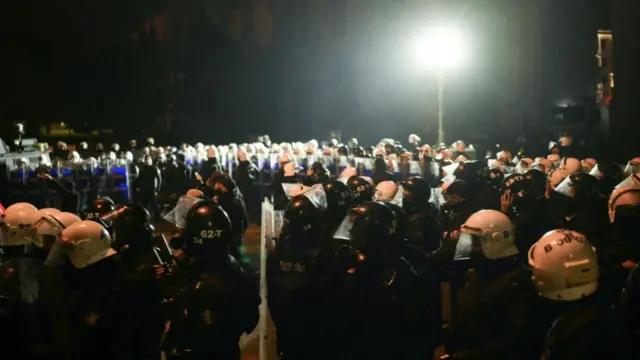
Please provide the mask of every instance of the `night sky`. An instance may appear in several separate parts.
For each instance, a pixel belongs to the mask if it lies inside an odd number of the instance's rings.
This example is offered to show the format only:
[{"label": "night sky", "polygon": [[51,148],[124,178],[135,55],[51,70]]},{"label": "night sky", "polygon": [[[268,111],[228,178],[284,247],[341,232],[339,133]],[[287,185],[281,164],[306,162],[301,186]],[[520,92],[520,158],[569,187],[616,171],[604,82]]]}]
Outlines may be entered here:
[{"label": "night sky", "polygon": [[[390,68],[398,65],[383,39],[376,55],[371,56],[359,49],[331,65],[313,64],[318,53],[299,58],[300,28],[311,21],[299,14],[320,3],[295,0],[286,11],[273,5],[290,4],[271,0],[237,1],[98,1],[94,2],[47,0],[38,9],[22,2],[4,2],[0,7],[1,66],[0,75],[0,119],[5,126],[20,119],[40,123],[63,120],[73,123],[120,123],[127,127],[134,121],[149,129],[166,121],[164,111],[170,102],[177,113],[172,116],[197,127],[214,123],[220,119],[243,118],[259,132],[289,127],[295,132],[322,128],[327,117],[336,119],[330,126],[341,126],[354,119],[349,126],[357,129],[382,107],[375,105],[363,110],[350,103],[366,101],[393,104],[381,110],[386,118],[415,117],[400,132],[424,130],[424,118],[433,117],[433,87],[418,91],[422,85],[408,84]],[[598,77],[596,64],[597,30],[607,27],[608,17],[604,0],[525,0],[536,4],[543,24],[538,97],[535,111],[542,114],[559,104],[581,102],[584,97],[594,97]],[[500,118],[500,82],[491,76],[503,65],[496,61],[493,68],[480,66],[472,71],[485,73],[466,77],[473,83],[460,82],[447,87],[447,91],[460,93],[447,97],[451,118],[459,117],[461,123],[471,117]],[[512,25],[527,20],[528,11],[518,11],[516,0],[434,1],[419,16],[432,16],[448,6],[468,9],[465,15],[470,23],[475,22],[477,36],[482,37],[483,30],[506,33]],[[485,65],[496,59],[484,53],[505,51],[487,35],[477,50],[479,59],[484,56]],[[371,73],[388,75],[400,84],[394,88],[383,81],[368,84],[366,70],[355,80],[363,66],[369,66]],[[358,13],[374,2],[383,8],[390,3],[386,0],[348,0],[346,5]],[[144,37],[173,37],[173,41],[159,46]],[[340,21],[340,6],[322,5],[335,7],[325,21]],[[158,34],[147,27],[167,21],[172,25]],[[345,26],[324,25],[339,40]],[[390,86],[393,90],[365,93],[373,86]],[[308,78],[291,79],[294,71],[311,74]],[[471,101],[481,105],[470,110],[459,110]],[[495,5],[502,1],[516,8],[505,10]],[[425,4],[419,1],[396,0],[400,4]],[[311,126],[297,124],[299,118],[311,122]],[[523,85],[521,98],[532,90]],[[514,67],[507,74],[528,70]],[[384,39],[385,30],[374,29]],[[478,23],[495,28],[482,30]],[[319,93],[326,98],[314,102]],[[252,30],[253,40],[245,39]],[[195,130],[180,126],[187,133]],[[492,18],[502,22],[494,26]],[[238,40],[243,31],[245,40]]]}]

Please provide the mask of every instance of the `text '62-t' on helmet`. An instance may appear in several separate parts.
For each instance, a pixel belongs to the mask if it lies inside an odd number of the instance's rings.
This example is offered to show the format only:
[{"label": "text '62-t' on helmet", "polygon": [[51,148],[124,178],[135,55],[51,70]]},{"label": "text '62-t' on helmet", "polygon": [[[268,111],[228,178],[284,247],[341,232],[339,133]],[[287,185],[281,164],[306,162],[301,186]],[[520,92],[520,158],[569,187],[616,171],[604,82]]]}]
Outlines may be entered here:
[{"label": "text '62-t' on helmet", "polygon": [[285,210],[283,229],[280,236],[281,244],[301,249],[309,247],[315,247],[321,238],[323,221],[322,220],[322,211],[315,206],[309,198],[303,195],[299,195],[292,198]]},{"label": "text '62-t' on helmet", "polygon": [[595,249],[584,235],[571,230],[560,229],[551,231],[542,236],[530,249],[528,255],[528,262],[533,271],[532,279],[538,292],[539,296],[554,300],[567,301],[578,300],[595,292],[598,284],[599,272],[598,259]]},{"label": "text '62-t' on helmet", "polygon": [[95,200],[85,209],[81,215],[82,220],[89,220],[98,219],[116,210],[116,206],[112,200],[108,198],[100,198]]},{"label": "text '62-t' on helmet", "polygon": [[185,218],[185,225],[184,234],[186,241],[185,248],[185,252],[196,260],[204,262],[218,259],[229,254],[229,247],[232,235],[232,229],[231,222],[226,212],[215,202],[210,200],[206,200],[197,203],[191,207]]},{"label": "text '62-t' on helmet", "polygon": [[51,251],[55,253],[59,252],[58,246],[66,247],[66,251],[60,251],[66,253],[73,266],[77,268],[84,268],[106,258],[116,254],[116,252],[111,246],[111,238],[108,232],[102,225],[94,221],[84,220],[72,224],[64,230],[61,235],[61,242],[56,242]]},{"label": "text '62-t' on helmet", "polygon": [[365,256],[379,256],[390,249],[394,243],[396,228],[396,218],[394,213],[388,206],[381,202],[366,202],[351,209],[345,219],[336,232],[334,236],[336,238],[350,241],[350,244],[353,251]]},{"label": "text '62-t' on helmet", "polygon": [[477,257],[494,260],[511,257],[518,254],[518,250],[514,243],[515,243],[514,227],[510,219],[504,214],[498,211],[492,210],[482,210],[471,215],[461,227],[458,241],[454,257],[454,260],[466,260]]},{"label": "text '62-t' on helmet", "polygon": [[355,203],[362,203],[372,201],[374,194],[374,186],[373,182],[370,178],[361,176],[352,176],[347,180],[347,185],[351,191],[353,199]]}]

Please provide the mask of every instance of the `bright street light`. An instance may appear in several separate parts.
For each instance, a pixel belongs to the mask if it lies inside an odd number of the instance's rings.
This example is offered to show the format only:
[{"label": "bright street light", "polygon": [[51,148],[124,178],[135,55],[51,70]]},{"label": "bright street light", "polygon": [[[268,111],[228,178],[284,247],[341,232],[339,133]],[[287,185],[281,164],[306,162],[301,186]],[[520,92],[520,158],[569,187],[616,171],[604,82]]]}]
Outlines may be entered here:
[{"label": "bright street light", "polygon": [[417,67],[432,70],[437,73],[438,81],[438,143],[445,143],[443,121],[443,80],[444,72],[460,65],[465,57],[465,48],[463,36],[455,27],[440,27],[436,28],[428,29],[414,37],[409,44],[409,48],[412,54]]}]

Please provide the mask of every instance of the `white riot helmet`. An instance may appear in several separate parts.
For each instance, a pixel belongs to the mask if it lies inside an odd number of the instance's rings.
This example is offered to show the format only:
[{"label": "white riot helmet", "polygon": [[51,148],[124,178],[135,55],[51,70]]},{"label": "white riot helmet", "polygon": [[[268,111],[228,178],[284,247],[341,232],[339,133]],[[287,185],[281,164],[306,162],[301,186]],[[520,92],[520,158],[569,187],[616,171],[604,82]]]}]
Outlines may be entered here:
[{"label": "white riot helmet", "polygon": [[[375,187],[374,201],[386,201],[394,203],[397,205],[401,205],[402,193],[396,183],[392,181],[382,181]],[[399,197],[400,201],[397,201]]]},{"label": "white riot helmet", "polygon": [[82,161],[82,159],[80,155],[77,151],[71,151],[68,156],[68,160],[72,163],[78,163]]},{"label": "white riot helmet", "polygon": [[7,208],[2,218],[2,234],[0,237],[0,246],[20,246],[27,245],[31,242],[25,237],[27,231],[33,223],[33,215],[38,209],[29,203],[17,203]]},{"label": "white riot helmet", "polygon": [[561,159],[560,155],[556,154],[551,154],[547,156],[547,159],[551,162],[553,166],[557,168],[559,166]]},{"label": "white riot helmet", "polygon": [[532,167],[535,169],[539,170],[546,174],[550,172],[552,165],[550,161],[546,158],[542,157],[539,157],[535,159],[535,160]]},{"label": "white riot helmet", "polygon": [[563,159],[560,166],[560,169],[564,170],[564,171],[567,175],[568,176],[578,172],[581,172],[582,170],[581,162],[578,159],[569,157]]},{"label": "white riot helmet", "polygon": [[624,170],[624,174],[628,176],[632,174],[635,174],[640,172],[640,157],[636,157],[628,161],[628,162]]},{"label": "white riot helmet", "polygon": [[[43,214],[33,224],[28,237],[30,241],[40,248],[44,247],[48,248],[53,246],[57,237],[61,234],[63,230],[72,224],[81,220],[77,215],[67,212],[58,212],[55,213]],[[39,210],[36,214],[40,212]]]},{"label": "white riot helmet", "polygon": [[530,170],[533,164],[533,160],[530,158],[522,158],[515,167],[514,171],[519,174],[523,174]]},{"label": "white riot helmet", "polygon": [[560,185],[567,176],[563,170],[559,169],[556,169],[551,171],[548,175],[548,182],[551,189],[554,190]]},{"label": "white riot helmet", "polygon": [[97,262],[103,259],[114,255],[117,253],[111,246],[111,238],[108,232],[102,225],[97,222],[88,220],[84,220],[75,223],[66,228],[61,235],[61,239],[63,246],[68,246],[68,257],[75,268],[84,268]]},{"label": "white riot helmet", "polygon": [[52,208],[44,208],[38,210],[31,215],[32,217],[30,223],[33,224],[37,221],[44,216],[62,212],[58,209]]},{"label": "white riot helmet", "polygon": [[634,187],[623,186],[615,189],[611,195],[608,204],[608,210],[610,222],[613,223],[615,222],[616,214],[616,209],[623,206],[625,207],[636,206],[640,205],[640,188]]},{"label": "white riot helmet", "polygon": [[528,255],[528,262],[533,271],[533,281],[539,296],[554,300],[565,301],[571,301],[578,300],[594,293],[597,289],[599,273],[599,269],[596,251],[585,236],[575,231],[561,229],[548,232],[530,248]]},{"label": "white riot helmet", "polygon": [[454,257],[454,260],[463,260],[471,258],[475,249],[481,249],[482,254],[486,259],[493,260],[510,257],[518,254],[518,250],[514,243],[514,227],[510,219],[504,214],[498,211],[492,210],[482,210],[471,215],[461,227],[458,241]]}]

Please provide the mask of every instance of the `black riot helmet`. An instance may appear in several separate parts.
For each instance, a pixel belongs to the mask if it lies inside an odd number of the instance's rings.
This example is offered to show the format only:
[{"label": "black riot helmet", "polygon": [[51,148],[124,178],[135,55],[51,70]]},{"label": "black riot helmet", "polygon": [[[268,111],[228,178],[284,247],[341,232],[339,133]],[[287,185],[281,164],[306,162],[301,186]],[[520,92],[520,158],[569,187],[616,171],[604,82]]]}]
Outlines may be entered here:
[{"label": "black riot helmet", "polygon": [[335,180],[328,180],[323,183],[323,188],[327,198],[327,205],[326,218],[329,224],[325,224],[329,227],[329,230],[333,230],[346,215],[348,211],[353,205],[353,200],[352,193],[348,186],[342,182]]},{"label": "black riot helmet", "polygon": [[617,185],[624,180],[624,176],[623,171],[620,166],[612,162],[600,161],[597,166],[598,172],[592,170],[592,174],[598,179],[600,191],[603,194],[610,194]]},{"label": "black riot helmet", "polygon": [[232,236],[232,227],[231,222],[226,212],[216,202],[209,200],[204,200],[193,205],[187,213],[185,217],[185,226],[183,234],[186,240],[185,248],[185,252],[201,264],[205,264],[211,261],[225,257],[229,254],[229,246]]},{"label": "black riot helmet", "polygon": [[392,210],[395,216],[396,220],[396,229],[395,231],[396,235],[395,237],[397,244],[401,244],[405,240],[406,236],[406,221],[405,214],[401,206],[387,201],[382,202]]},{"label": "black riot helmet", "polygon": [[396,238],[396,217],[394,213],[388,206],[381,202],[376,202],[372,201],[361,204],[352,208],[338,231],[342,234],[348,234],[352,251],[362,255],[358,257],[364,259],[368,257],[380,257],[388,254],[393,245]]},{"label": "black riot helmet", "polygon": [[500,190],[500,188],[504,179],[504,173],[498,168],[493,168],[489,170],[489,182],[492,187],[497,190]]},{"label": "black riot helmet", "polygon": [[353,199],[355,204],[360,204],[365,202],[372,201],[374,193],[374,187],[373,182],[371,179],[361,176],[353,176],[348,179],[347,184],[348,187],[351,191]]},{"label": "black riot helmet", "polygon": [[360,146],[353,148],[353,155],[356,157],[367,157],[366,152],[364,148]]},{"label": "black riot helmet", "polygon": [[570,176],[570,185],[572,189],[573,194],[573,198],[583,200],[581,199],[587,200],[596,198],[599,194],[598,183],[597,179],[593,176],[586,173],[576,173],[571,175]]},{"label": "black riot helmet", "polygon": [[293,248],[302,249],[308,247],[315,247],[317,243],[322,237],[320,236],[323,223],[322,220],[322,211],[315,207],[309,198],[303,195],[299,195],[292,198],[288,204],[284,212],[284,223],[280,238],[280,243],[285,244]]},{"label": "black riot helmet", "polygon": [[442,194],[448,204],[453,203],[462,203],[467,201],[473,198],[475,191],[474,186],[468,182],[464,180],[455,180],[444,189],[442,190]]},{"label": "black riot helmet", "polygon": [[524,174],[525,178],[529,183],[532,194],[535,198],[538,198],[544,196],[546,190],[547,182],[547,177],[542,171],[535,169],[530,169]]},{"label": "black riot helmet", "polygon": [[149,212],[142,206],[134,204],[124,206],[120,206],[113,212],[102,217],[102,220],[111,225],[113,244],[114,249],[118,250],[126,245],[134,250],[139,250],[147,248],[152,245],[152,237],[153,227],[149,224],[150,218]]},{"label": "black riot helmet", "polygon": [[104,216],[111,213],[117,209],[113,201],[107,197],[99,198],[95,200],[85,209],[81,215],[81,220],[90,220],[103,217]]},{"label": "black riot helmet", "polygon": [[458,168],[454,171],[454,175],[457,179],[464,180],[470,183],[479,183],[487,181],[489,178],[489,171],[487,166],[481,161],[473,160],[459,163]]},{"label": "black riot helmet", "polygon": [[520,174],[511,174],[505,177],[500,188],[500,192],[501,194],[509,190],[513,194],[517,194],[524,191],[528,190],[527,186],[528,184],[527,180],[526,180],[524,175]]},{"label": "black riot helmet", "polygon": [[403,206],[404,210],[417,211],[421,210],[427,206],[431,196],[431,188],[429,183],[425,179],[415,176],[409,178],[406,182],[402,182],[403,194]]},{"label": "black riot helmet", "polygon": [[340,145],[338,149],[338,155],[341,156],[349,156],[350,150],[349,152],[349,147],[348,147],[344,145]]}]

